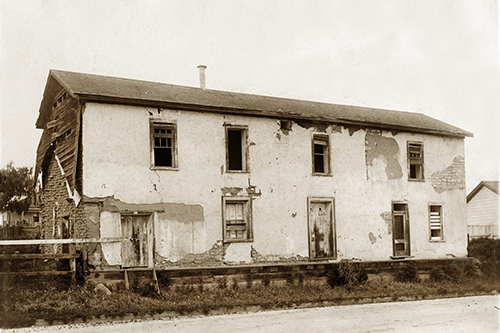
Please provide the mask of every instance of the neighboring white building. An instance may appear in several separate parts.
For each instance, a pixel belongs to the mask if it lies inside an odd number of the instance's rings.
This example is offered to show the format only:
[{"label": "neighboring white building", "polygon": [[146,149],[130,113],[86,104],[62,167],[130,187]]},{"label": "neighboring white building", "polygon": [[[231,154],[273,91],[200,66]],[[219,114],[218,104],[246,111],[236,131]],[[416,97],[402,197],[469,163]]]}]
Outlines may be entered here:
[{"label": "neighboring white building", "polygon": [[419,113],[401,112],[253,95],[61,71],[50,71],[36,127],[43,130],[37,154],[36,175],[42,174],[42,200],[43,236],[47,238],[62,237],[103,239],[99,245],[85,243],[81,249],[90,266],[100,269],[166,265],[200,267],[211,265],[248,264],[268,261],[361,259],[366,260],[389,260],[399,258],[431,259],[467,256],[467,235],[464,150],[464,137],[471,133]]},{"label": "neighboring white building", "polygon": [[499,238],[499,181],[481,181],[467,196],[467,214],[468,234],[470,238],[488,237]]}]

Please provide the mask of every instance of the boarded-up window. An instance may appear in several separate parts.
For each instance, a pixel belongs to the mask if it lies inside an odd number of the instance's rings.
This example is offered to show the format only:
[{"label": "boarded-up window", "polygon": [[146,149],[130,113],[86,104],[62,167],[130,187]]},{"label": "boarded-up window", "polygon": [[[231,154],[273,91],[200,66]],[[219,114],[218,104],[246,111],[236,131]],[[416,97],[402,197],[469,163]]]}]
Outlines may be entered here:
[{"label": "boarded-up window", "polygon": [[442,206],[440,205],[430,205],[429,208],[430,233],[430,239],[433,240],[443,240],[443,227],[442,210]]},{"label": "boarded-up window", "polygon": [[408,142],[407,147],[408,156],[409,174],[409,179],[412,180],[424,180],[423,148],[423,144],[421,143]]},{"label": "boarded-up window", "polygon": [[226,126],[226,171],[248,171],[247,158],[247,128],[240,126]]},{"label": "boarded-up window", "polygon": [[328,136],[324,135],[313,135],[313,174],[329,174],[329,141]]},{"label": "boarded-up window", "polygon": [[162,123],[152,122],[152,167],[168,167],[173,168],[177,166],[176,159],[176,129],[175,124],[166,123]]},{"label": "boarded-up window", "polygon": [[229,242],[248,241],[252,241],[251,212],[251,202],[249,198],[232,198],[224,197],[223,200],[224,241]]}]

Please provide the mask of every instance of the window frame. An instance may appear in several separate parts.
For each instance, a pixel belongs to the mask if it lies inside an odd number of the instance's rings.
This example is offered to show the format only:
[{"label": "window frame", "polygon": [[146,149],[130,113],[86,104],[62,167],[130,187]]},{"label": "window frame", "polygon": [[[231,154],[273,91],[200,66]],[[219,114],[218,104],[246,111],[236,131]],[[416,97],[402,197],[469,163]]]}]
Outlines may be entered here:
[{"label": "window frame", "polygon": [[[248,152],[248,126],[244,125],[239,125],[225,124],[225,150],[226,154],[225,173],[249,173]],[[229,131],[236,131],[241,132],[241,162],[242,166],[241,170],[235,169],[230,169],[230,162],[229,135]]]},{"label": "window frame", "polygon": [[[167,122],[159,120],[151,119],[150,122],[150,161],[151,169],[162,170],[178,170],[178,159],[177,128],[177,124],[174,122]],[[172,141],[172,166],[157,166],[155,163],[155,137],[171,137]],[[156,128],[172,129],[172,134],[163,136],[159,135],[155,135],[155,130]]]},{"label": "window frame", "polygon": [[[429,241],[432,242],[443,242],[445,241],[444,234],[444,223],[443,204],[441,203],[429,203],[428,208],[429,230]],[[432,207],[439,207],[439,214],[440,220],[439,222],[440,226],[439,231],[440,229],[440,236],[439,238],[435,237],[432,236],[432,229],[433,231],[432,224],[433,224],[432,219]]]},{"label": "window frame", "polygon": [[[223,243],[236,243],[253,242],[252,202],[251,197],[243,196],[222,196],[222,211]],[[227,237],[228,225],[226,216],[228,203],[243,203],[243,212],[245,220],[246,230],[246,237],[243,239],[233,239]]]},{"label": "window frame", "polygon": [[[424,164],[424,143],[420,141],[407,141],[407,152],[408,174],[408,180],[411,181],[425,181]],[[421,157],[420,158],[412,157],[410,155],[410,146],[413,145],[418,145],[420,149],[420,153]],[[421,172],[420,173],[421,175],[414,178],[411,177],[412,172],[411,171],[413,165],[421,166],[420,167]]]},{"label": "window frame", "polygon": [[[321,134],[315,133],[317,134],[313,134],[311,142],[312,156],[312,175],[317,176],[331,176],[331,170],[330,155],[331,157],[330,140],[329,135],[325,134]],[[324,172],[316,172],[316,157],[317,153],[315,151],[315,147],[317,142],[324,146],[323,157],[323,166]]]}]

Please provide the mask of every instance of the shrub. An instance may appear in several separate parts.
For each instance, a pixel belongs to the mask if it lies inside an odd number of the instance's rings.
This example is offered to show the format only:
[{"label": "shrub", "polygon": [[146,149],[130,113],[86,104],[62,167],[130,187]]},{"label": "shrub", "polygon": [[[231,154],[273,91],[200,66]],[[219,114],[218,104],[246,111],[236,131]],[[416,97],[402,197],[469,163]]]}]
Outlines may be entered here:
[{"label": "shrub", "polygon": [[356,286],[364,283],[368,278],[367,271],[363,265],[356,265],[351,262],[346,261],[342,261],[337,265],[333,266],[332,269],[327,272],[327,283],[333,288],[340,286],[344,286],[349,290]]},{"label": "shrub", "polygon": [[457,283],[461,281],[464,276],[464,267],[461,267],[456,264],[442,264],[444,265],[439,265],[432,268],[430,272],[429,279],[434,282],[438,282],[447,281]]},{"label": "shrub", "polygon": [[489,277],[496,278],[500,278],[500,239],[478,238],[470,241],[468,245],[468,256],[476,258],[480,261],[479,268],[483,274]]},{"label": "shrub", "polygon": [[227,289],[228,283],[227,277],[225,276],[220,277],[222,278],[217,279],[218,288],[222,290]]},{"label": "shrub", "polygon": [[395,276],[395,280],[399,282],[419,282],[420,280],[417,269],[415,263],[411,262],[407,262],[400,267],[398,269]]},{"label": "shrub", "polygon": [[263,276],[262,280],[262,284],[266,287],[268,287],[269,286],[271,282],[271,278],[269,274],[267,274]]}]

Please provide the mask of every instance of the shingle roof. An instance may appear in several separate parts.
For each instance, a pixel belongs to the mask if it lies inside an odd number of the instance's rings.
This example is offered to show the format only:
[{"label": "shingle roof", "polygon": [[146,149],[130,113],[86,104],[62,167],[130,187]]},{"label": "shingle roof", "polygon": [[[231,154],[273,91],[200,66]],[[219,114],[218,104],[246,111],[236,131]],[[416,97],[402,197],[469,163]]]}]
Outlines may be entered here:
[{"label": "shingle roof", "polygon": [[60,84],[74,97],[84,101],[89,101],[161,107],[169,107],[188,110],[198,110],[229,113],[235,113],[256,116],[279,117],[293,119],[303,119],[345,124],[371,126],[385,129],[427,133],[463,137],[473,135],[471,133],[420,113],[394,111],[379,109],[299,100],[213,90],[137,80],[79,73],[55,70],[51,70],[40,109],[39,117],[36,124],[38,128],[44,128],[51,106],[53,95],[53,84]]},{"label": "shingle roof", "polygon": [[499,181],[481,181],[467,196],[467,204],[484,186],[498,195],[499,193]]}]

